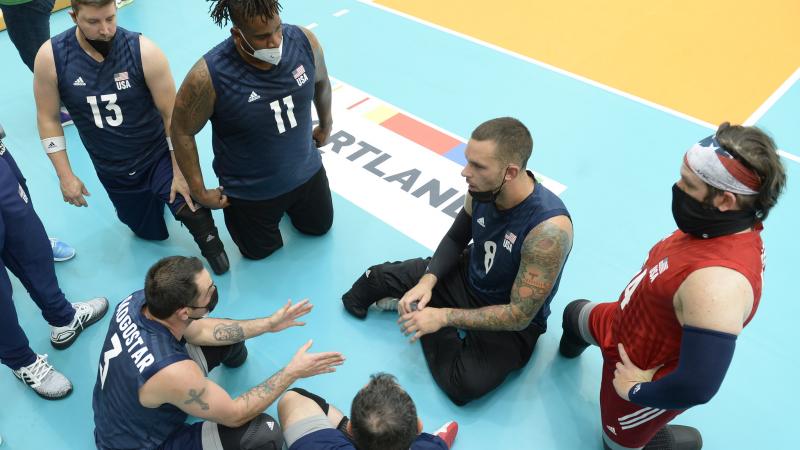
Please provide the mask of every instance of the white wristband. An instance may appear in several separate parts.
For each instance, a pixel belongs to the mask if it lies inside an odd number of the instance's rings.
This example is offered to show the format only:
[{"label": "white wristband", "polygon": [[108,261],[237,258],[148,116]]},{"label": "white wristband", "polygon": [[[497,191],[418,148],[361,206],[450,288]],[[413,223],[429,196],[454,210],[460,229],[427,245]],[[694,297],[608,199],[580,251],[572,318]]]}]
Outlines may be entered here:
[{"label": "white wristband", "polygon": [[168,146],[169,151],[172,152],[174,151],[173,145],[172,144],[171,139],[168,135],[166,138],[166,139]]},{"label": "white wristband", "polygon": [[57,137],[46,138],[41,140],[43,148],[47,154],[55,153],[57,152],[66,150],[66,142],[64,136],[55,136]]}]

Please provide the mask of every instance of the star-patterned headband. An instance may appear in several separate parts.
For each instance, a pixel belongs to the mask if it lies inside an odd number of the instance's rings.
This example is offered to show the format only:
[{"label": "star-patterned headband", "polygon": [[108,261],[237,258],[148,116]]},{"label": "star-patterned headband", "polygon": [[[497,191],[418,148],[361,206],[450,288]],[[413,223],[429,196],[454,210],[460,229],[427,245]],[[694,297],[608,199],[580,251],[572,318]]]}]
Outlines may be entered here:
[{"label": "star-patterned headband", "polygon": [[760,179],[756,173],[734,157],[720,145],[713,135],[693,145],[686,153],[684,157],[685,164],[699,177],[706,183],[719,189],[737,194],[750,195],[758,194],[761,183]]}]

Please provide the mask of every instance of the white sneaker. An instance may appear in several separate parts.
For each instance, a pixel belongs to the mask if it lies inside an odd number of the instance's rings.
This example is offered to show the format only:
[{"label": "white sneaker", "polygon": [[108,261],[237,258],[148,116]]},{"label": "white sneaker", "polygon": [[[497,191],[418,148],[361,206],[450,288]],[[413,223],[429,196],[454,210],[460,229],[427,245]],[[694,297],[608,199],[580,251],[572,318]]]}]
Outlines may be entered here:
[{"label": "white sneaker", "polygon": [[72,384],[64,375],[54,369],[52,365],[47,361],[48,355],[37,355],[36,361],[30,365],[22,367],[17,370],[13,370],[14,375],[24,383],[32,388],[40,397],[53,400],[64,398],[72,392]]},{"label": "white sneaker", "polygon": [[84,329],[102,318],[108,310],[108,300],[102,296],[91,300],[72,304],[76,312],[73,320],[69,325],[58,327],[51,327],[51,344],[57,349],[61,350],[70,346]]}]

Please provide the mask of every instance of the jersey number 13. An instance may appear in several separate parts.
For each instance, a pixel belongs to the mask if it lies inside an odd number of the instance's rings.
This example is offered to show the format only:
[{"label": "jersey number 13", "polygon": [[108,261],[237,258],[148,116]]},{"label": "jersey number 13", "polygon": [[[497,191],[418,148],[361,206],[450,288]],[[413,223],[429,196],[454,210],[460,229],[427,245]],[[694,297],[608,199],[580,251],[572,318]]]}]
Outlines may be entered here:
[{"label": "jersey number 13", "polygon": [[[122,124],[123,120],[123,116],[121,108],[116,104],[117,98],[117,94],[106,94],[100,96],[100,101],[105,103],[105,109],[112,114],[105,116],[105,120],[109,126],[116,127]],[[87,96],[86,100],[91,106],[95,124],[99,128],[104,128],[103,118],[99,106],[97,96]]]}]

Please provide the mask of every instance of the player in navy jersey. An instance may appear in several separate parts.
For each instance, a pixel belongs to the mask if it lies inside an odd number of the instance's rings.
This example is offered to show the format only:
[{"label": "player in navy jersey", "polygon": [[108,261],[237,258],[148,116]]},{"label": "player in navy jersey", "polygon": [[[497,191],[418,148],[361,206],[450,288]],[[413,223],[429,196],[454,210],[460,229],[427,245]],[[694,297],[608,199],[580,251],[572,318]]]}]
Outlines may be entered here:
[{"label": "player in navy jersey", "polygon": [[[264,259],[284,244],[278,225],[283,215],[288,214],[295,228],[306,235],[323,235],[331,228],[333,217],[332,201],[327,177],[317,147],[325,144],[331,134],[331,87],[321,47],[313,33],[300,27],[281,23],[279,2],[274,0],[218,0],[212,7],[212,17],[220,27],[232,20],[231,36],[204,55],[189,72],[178,92],[172,124],[176,158],[187,180],[193,196],[198,202],[211,208],[223,208],[227,228],[243,256],[252,259]],[[213,166],[221,187],[207,190],[199,165],[195,136],[210,119],[212,127]],[[318,114],[319,125],[312,124],[312,103]]]},{"label": "player in navy jersey", "polygon": [[[243,341],[267,333],[304,325],[299,319],[312,309],[307,299],[294,304],[290,301],[269,317],[241,320],[207,318],[218,303],[218,291],[209,273],[198,259],[172,255],[159,261],[148,270],[143,290],[135,292],[118,304],[111,320],[101,354],[93,397],[96,445],[100,449],[184,449],[227,450],[250,449],[280,450],[283,442],[278,422],[262,412],[298,379],[334,371],[345,359],[337,352],[308,353],[311,341],[302,346],[286,366],[258,385],[234,398],[207,376],[208,372],[220,364],[236,368],[245,363],[248,353]],[[189,425],[185,423],[188,414],[206,420]]]},{"label": "player in navy jersey", "polygon": [[384,373],[371,375],[369,383],[361,389],[352,401],[350,420],[342,412],[319,396],[299,388],[292,388],[282,397],[278,405],[279,418],[284,431],[284,438],[289,450],[419,450],[450,450],[458,432],[458,423],[450,421],[432,434],[422,432],[423,425],[417,414],[414,402],[398,383],[394,376]]},{"label": "player in navy jersey", "polygon": [[89,206],[85,198],[89,193],[82,181],[73,173],[66,151],[66,144],[58,113],[59,100],[69,109],[82,141],[88,151],[100,180],[106,190],[119,218],[139,237],[150,240],[165,240],[168,234],[163,215],[164,204],[168,205],[173,215],[188,228],[213,270],[219,274],[228,271],[229,263],[209,209],[196,207],[192,200],[184,178],[171,151],[168,134],[175,94],[175,87],[166,58],[153,42],[137,33],[116,26],[116,3],[112,0],[72,0],[71,16],[76,26],[50,39],[39,49],[34,68],[34,90],[37,106],[39,132],[44,147],[58,175],[64,201],[76,206]]},{"label": "player in navy jersey", "polygon": [[533,145],[530,133],[522,123],[512,117],[486,121],[474,130],[465,150],[467,164],[462,173],[470,187],[464,206],[431,258],[380,264],[369,268],[342,297],[344,307],[354,316],[364,318],[373,302],[385,309],[395,301],[402,330],[413,341],[420,339],[433,378],[455,404],[462,405],[485,394],[501,384],[509,373],[524,366],[530,358],[539,335],[545,332],[550,303],[558,288],[562,270],[572,246],[572,223],[566,208],[559,198],[536,180],[531,172],[525,170]]}]

